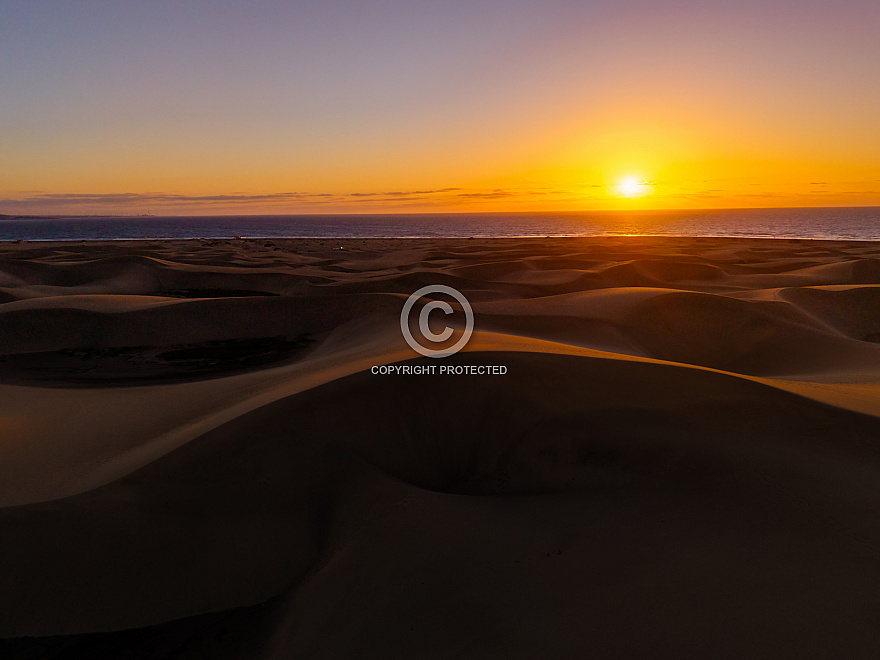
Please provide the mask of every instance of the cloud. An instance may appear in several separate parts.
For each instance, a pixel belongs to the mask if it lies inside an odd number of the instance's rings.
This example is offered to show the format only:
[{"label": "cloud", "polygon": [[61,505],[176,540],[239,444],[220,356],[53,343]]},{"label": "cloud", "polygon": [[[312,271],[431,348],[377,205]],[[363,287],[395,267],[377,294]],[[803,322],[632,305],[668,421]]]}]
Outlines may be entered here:
[{"label": "cloud", "polygon": [[184,195],[169,193],[147,192],[149,193],[44,193],[26,198],[4,201],[27,204],[45,203],[75,205],[100,204],[124,205],[162,202],[179,203],[233,202],[255,202],[300,200],[312,197],[323,197],[332,195],[319,193],[315,194],[300,192],[287,192],[263,194]]},{"label": "cloud", "polygon": [[[22,214],[122,214],[142,213],[146,211],[173,213],[177,210],[189,213],[246,212],[252,209],[274,212],[302,212],[310,207],[324,209],[337,207],[344,209],[367,205],[376,209],[389,208],[403,204],[410,206],[462,205],[467,203],[538,196],[549,202],[569,201],[583,197],[571,197],[572,192],[543,187],[532,189],[470,189],[459,187],[446,188],[342,193],[291,191],[260,193],[238,192],[206,195],[189,195],[172,192],[155,191],[138,193],[92,193],[20,192],[13,198],[0,199],[0,207],[5,213]],[[602,188],[598,184],[588,188]]]},{"label": "cloud", "polygon": [[454,187],[440,189],[408,191],[394,191],[381,193],[375,192],[371,192],[365,193],[361,192],[349,193],[348,196],[353,197],[408,197],[426,195],[433,195],[463,190],[462,188]]},{"label": "cloud", "polygon": [[133,214],[154,211],[173,213],[177,211],[214,213],[218,211],[229,212],[245,212],[251,209],[265,209],[310,206],[320,208],[345,200],[331,193],[281,192],[254,194],[234,194],[188,195],[164,192],[145,192],[141,193],[44,193],[0,199],[0,212],[17,215],[42,215]]},{"label": "cloud", "polygon": [[389,192],[383,194],[390,196],[398,196],[421,195],[428,195],[459,191],[463,189],[455,187],[456,188],[449,188],[430,190],[422,190],[406,192]]},{"label": "cloud", "polygon": [[457,197],[470,198],[493,199],[515,196],[515,193],[500,189],[496,189],[489,192],[479,192],[459,193]]}]

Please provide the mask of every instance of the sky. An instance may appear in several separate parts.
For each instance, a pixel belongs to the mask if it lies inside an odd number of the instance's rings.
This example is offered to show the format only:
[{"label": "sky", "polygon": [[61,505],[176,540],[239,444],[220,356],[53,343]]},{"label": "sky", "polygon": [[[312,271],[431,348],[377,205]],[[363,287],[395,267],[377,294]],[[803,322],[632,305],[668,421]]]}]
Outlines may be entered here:
[{"label": "sky", "polygon": [[261,0],[153,0],[146,2],[95,0],[0,0],[0,214],[196,214],[551,211],[880,205],[880,3],[876,0],[799,1],[519,0]]}]

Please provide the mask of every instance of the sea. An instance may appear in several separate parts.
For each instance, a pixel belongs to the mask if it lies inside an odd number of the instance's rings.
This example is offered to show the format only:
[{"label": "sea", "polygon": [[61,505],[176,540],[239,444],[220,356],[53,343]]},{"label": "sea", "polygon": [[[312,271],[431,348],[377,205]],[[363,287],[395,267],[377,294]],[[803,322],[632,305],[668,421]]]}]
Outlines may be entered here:
[{"label": "sea", "polygon": [[605,235],[755,237],[880,241],[880,207],[851,207],[847,208],[810,208],[647,211],[605,211],[570,213],[469,213],[294,215],[58,217],[45,218],[0,216],[0,241],[63,241],[96,240],[222,238],[275,238],[470,237],[600,236]]}]

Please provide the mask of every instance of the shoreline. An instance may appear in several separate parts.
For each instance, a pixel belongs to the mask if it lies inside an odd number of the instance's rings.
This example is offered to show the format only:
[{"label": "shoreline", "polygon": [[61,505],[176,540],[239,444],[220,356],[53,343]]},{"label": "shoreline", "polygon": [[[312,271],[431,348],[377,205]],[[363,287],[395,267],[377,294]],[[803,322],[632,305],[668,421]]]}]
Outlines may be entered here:
[{"label": "shoreline", "polygon": [[856,243],[873,244],[880,243],[880,238],[869,239],[771,236],[686,235],[672,234],[598,234],[594,235],[553,235],[539,236],[533,235],[511,236],[371,236],[366,237],[350,236],[284,236],[189,237],[169,238],[165,237],[153,238],[51,239],[26,239],[0,240],[0,246],[7,246],[27,244],[54,244],[65,245],[86,243],[91,244],[107,243],[111,244],[159,242],[166,243],[174,242],[235,241],[296,241],[300,242],[317,241],[439,241],[514,241],[623,239],[726,240],[757,240],[797,242],[802,241],[838,243]]}]

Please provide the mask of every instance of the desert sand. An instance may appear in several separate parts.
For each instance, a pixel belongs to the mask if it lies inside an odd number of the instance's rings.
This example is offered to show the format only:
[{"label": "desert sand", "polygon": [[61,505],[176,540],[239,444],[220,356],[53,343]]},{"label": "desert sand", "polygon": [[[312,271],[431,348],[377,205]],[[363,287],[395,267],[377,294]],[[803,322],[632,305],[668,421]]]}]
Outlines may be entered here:
[{"label": "desert sand", "polygon": [[[714,658],[880,658],[880,243],[718,238],[601,237],[528,239],[203,240],[0,244],[0,658],[20,658]],[[426,284],[449,284],[472,302],[476,329],[465,351],[444,359],[421,358],[401,338],[399,315],[408,295]],[[373,365],[504,365],[505,375],[376,375]],[[460,306],[448,321],[461,332]]]}]

